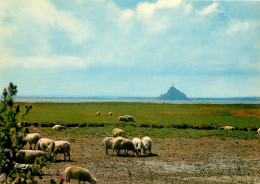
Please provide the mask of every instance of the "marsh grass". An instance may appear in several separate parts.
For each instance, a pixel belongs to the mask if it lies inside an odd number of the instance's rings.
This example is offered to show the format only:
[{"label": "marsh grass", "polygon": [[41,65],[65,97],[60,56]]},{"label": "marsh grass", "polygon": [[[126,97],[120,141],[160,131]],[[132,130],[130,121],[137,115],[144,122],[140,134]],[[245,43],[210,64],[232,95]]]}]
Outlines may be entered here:
[{"label": "marsh grass", "polygon": [[[107,124],[111,124],[115,125],[118,124],[118,116],[129,114],[133,116],[136,121],[135,126],[144,127],[151,127],[160,128],[165,127],[182,128],[189,128],[193,126],[216,127],[227,125],[243,128],[254,128],[260,126],[260,105],[240,104],[225,104],[221,105],[217,104],[165,104],[143,103],[137,103],[110,102],[106,103],[33,103],[32,112],[27,116],[27,121],[33,124],[35,123],[44,124],[58,124],[83,126],[103,126]],[[96,116],[97,111],[101,112],[101,116]],[[113,112],[113,116],[108,116],[108,112]],[[26,105],[23,103],[18,103],[22,106]]]},{"label": "marsh grass", "polygon": [[[95,136],[110,136],[114,127],[120,127],[126,131],[128,136],[146,135],[156,137],[175,137],[198,138],[206,136],[216,136],[222,139],[229,137],[236,137],[244,139],[249,139],[256,138],[255,131],[257,127],[260,127],[260,105],[240,104],[190,104],[167,104],[137,103],[109,102],[107,103],[33,103],[32,112],[28,115],[26,120],[31,124],[43,127],[50,127],[56,124],[62,124],[68,127],[73,127],[63,131],[66,133],[76,133]],[[118,123],[118,116],[129,114],[135,118],[136,122]],[[218,127],[227,125],[232,126],[239,130],[233,131],[223,131],[217,130]],[[56,132],[50,129],[50,134],[54,135]],[[100,116],[95,115],[97,111],[101,112]],[[107,115],[109,111],[113,112],[112,116]],[[19,103],[22,107],[26,103]]]}]

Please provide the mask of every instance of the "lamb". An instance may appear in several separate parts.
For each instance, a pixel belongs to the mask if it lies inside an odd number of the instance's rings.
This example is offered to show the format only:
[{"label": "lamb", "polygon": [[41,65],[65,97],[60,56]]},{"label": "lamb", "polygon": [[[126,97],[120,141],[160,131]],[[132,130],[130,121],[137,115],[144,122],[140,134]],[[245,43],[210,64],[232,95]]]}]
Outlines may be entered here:
[{"label": "lamb", "polygon": [[70,159],[70,152],[71,144],[67,141],[55,141],[55,147],[54,152],[55,156],[55,160],[57,160],[57,154],[59,153],[63,153],[64,155],[64,160],[66,160],[66,153],[68,157],[69,155],[69,161]]},{"label": "lamb", "polygon": [[146,136],[142,138],[143,148],[143,153],[146,154],[147,149],[149,152],[149,154],[151,154],[152,140],[151,141],[150,137]]},{"label": "lamb", "polygon": [[221,130],[226,130],[230,131],[235,130],[235,128],[231,126],[226,126],[218,128]]},{"label": "lamb", "polygon": [[43,151],[37,150],[20,150],[17,154],[17,162],[20,163],[27,164],[34,163],[35,159],[38,157],[44,156],[47,154]]},{"label": "lamb", "polygon": [[53,152],[55,147],[55,142],[53,140],[46,138],[41,138],[37,143],[38,147],[37,145],[38,150],[47,151]]},{"label": "lamb", "polygon": [[112,149],[112,146],[115,138],[111,137],[107,137],[99,144],[101,145],[105,145],[106,149],[106,153],[108,156],[108,149]]},{"label": "lamb", "polygon": [[35,150],[37,142],[39,141],[40,138],[41,140],[41,135],[38,133],[29,133],[31,134],[27,134],[26,138],[25,136],[26,141],[30,144],[30,149],[32,149],[32,144],[34,144],[34,150]]},{"label": "lamb", "polygon": [[71,183],[70,182],[71,179],[75,179],[78,180],[79,184],[82,180],[83,182],[87,181],[92,184],[96,184],[97,183],[97,179],[93,177],[89,171],[87,169],[75,166],[70,166],[65,169],[65,174],[66,182],[67,182]]},{"label": "lamb", "polygon": [[100,116],[101,114],[101,112],[99,110],[97,113],[96,111],[96,115]]},{"label": "lamb", "polygon": [[135,122],[135,121],[133,117],[129,115],[124,115],[126,116],[119,116],[118,118],[118,122],[131,122],[131,121]]},{"label": "lamb", "polygon": [[137,138],[133,138],[132,141],[134,145],[135,149],[136,155],[140,155],[139,154],[141,155],[141,151],[143,147],[143,144],[141,139]]},{"label": "lamb", "polygon": [[257,136],[260,143],[260,127],[257,131]]},{"label": "lamb", "polygon": [[125,137],[125,131],[121,129],[117,128],[115,128],[112,132],[113,137],[119,137],[117,136]]},{"label": "lamb", "polygon": [[52,128],[52,129],[57,130],[61,130],[66,129],[66,127],[61,125],[54,125]]},{"label": "lamb", "polygon": [[112,112],[109,112],[109,116],[112,116]]}]

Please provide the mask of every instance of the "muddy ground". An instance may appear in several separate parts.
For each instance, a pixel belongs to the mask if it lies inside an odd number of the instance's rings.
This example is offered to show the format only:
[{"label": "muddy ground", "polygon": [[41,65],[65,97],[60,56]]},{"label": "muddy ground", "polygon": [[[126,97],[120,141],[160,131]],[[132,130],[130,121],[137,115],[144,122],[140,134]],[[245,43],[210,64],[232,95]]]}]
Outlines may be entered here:
[{"label": "muddy ground", "polygon": [[[225,184],[230,183],[260,183],[260,144],[257,139],[249,140],[244,140],[232,138],[225,140],[221,140],[216,137],[207,137],[198,139],[180,138],[161,138],[151,137],[153,141],[152,156],[146,156],[136,157],[130,156],[120,156],[112,155],[112,150],[109,150],[109,155],[106,155],[105,148],[99,145],[104,137],[94,137],[90,135],[65,134],[61,131],[54,135],[49,135],[46,127],[44,132],[39,129],[33,130],[41,133],[42,137],[47,137],[56,140],[66,140],[72,143],[71,154],[71,161],[64,161],[63,155],[58,155],[58,159],[56,163],[50,163],[48,168],[44,169],[44,174],[43,178],[39,180],[39,183],[50,183],[51,178],[58,182],[61,175],[64,176],[65,167],[74,165],[86,168],[96,177],[99,183],[111,183],[115,184],[128,183],[176,183],[180,184],[185,183],[201,183],[221,183]],[[76,184],[76,181],[71,182]]]}]

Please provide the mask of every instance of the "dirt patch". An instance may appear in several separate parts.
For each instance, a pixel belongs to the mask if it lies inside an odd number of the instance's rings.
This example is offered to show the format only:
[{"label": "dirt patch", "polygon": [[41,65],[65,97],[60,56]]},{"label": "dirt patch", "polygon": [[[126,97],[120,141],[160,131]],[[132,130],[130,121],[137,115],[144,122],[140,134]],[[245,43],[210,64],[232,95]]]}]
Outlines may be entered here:
[{"label": "dirt patch", "polygon": [[234,115],[232,116],[245,117],[255,117],[260,118],[260,110],[253,110],[249,111],[239,110],[235,110],[237,111],[232,111],[230,112]]},{"label": "dirt patch", "polygon": [[[67,166],[75,165],[86,168],[98,179],[98,183],[111,183],[115,184],[128,183],[180,183],[192,183],[196,184],[211,183],[260,183],[260,144],[256,139],[252,140],[244,140],[231,138],[226,140],[221,140],[215,137],[209,137],[199,139],[181,138],[161,138],[151,137],[153,141],[152,156],[143,156],[139,157],[135,156],[120,156],[113,155],[111,150],[109,150],[109,155],[105,155],[105,148],[99,145],[104,137],[94,137],[88,134],[84,135],[75,133],[71,133],[58,132],[54,135],[49,133],[49,128],[34,128],[30,131],[40,133],[43,137],[47,137],[56,140],[68,140],[72,144],[71,155],[71,161],[63,161],[63,155],[58,155],[58,161],[55,163],[50,163],[48,168],[44,169],[44,176],[38,183],[50,183],[51,178],[58,182],[61,175],[64,175],[64,171]],[[141,138],[143,135],[137,136]],[[25,146],[28,150],[28,145]],[[76,181],[71,182],[76,184]]]}]

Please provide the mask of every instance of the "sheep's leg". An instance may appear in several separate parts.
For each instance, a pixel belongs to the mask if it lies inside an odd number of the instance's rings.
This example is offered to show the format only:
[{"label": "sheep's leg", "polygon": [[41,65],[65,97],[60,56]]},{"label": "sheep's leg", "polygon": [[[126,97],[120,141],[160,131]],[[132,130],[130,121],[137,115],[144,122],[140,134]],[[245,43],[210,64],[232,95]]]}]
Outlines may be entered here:
[{"label": "sheep's leg", "polygon": [[32,150],[32,147],[30,143],[30,148],[28,149]]},{"label": "sheep's leg", "polygon": [[66,162],[66,153],[64,151],[64,159]]},{"label": "sheep's leg", "polygon": [[[106,148],[106,153],[108,156],[108,148]],[[114,150],[113,148],[113,152],[114,154]]]}]

